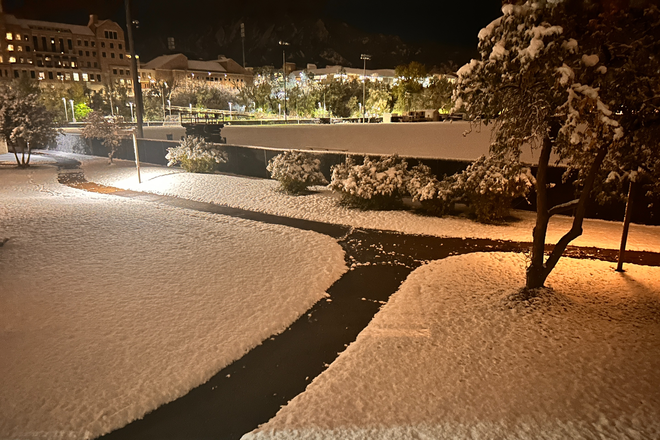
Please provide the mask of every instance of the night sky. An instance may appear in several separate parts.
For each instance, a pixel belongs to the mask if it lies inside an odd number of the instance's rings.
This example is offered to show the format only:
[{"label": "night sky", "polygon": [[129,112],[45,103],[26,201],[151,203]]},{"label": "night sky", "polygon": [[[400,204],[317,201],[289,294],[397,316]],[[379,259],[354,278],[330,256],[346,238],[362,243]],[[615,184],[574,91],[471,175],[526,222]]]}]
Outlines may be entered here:
[{"label": "night sky", "polygon": [[[341,21],[365,32],[399,36],[405,43],[426,43],[430,42],[459,47],[469,51],[476,47],[478,31],[500,15],[501,0],[426,1],[422,2],[400,1],[396,2],[375,2],[347,0],[304,0],[267,1],[261,0],[244,1],[190,0],[166,1],[162,0],[132,0],[133,18],[139,20],[144,30],[166,26],[194,27],[197,22],[219,21],[226,17],[273,19],[283,16]],[[124,8],[122,0],[1,0],[5,11],[20,17],[70,23],[86,24],[90,13],[95,13],[101,18],[110,18],[124,25]]]}]

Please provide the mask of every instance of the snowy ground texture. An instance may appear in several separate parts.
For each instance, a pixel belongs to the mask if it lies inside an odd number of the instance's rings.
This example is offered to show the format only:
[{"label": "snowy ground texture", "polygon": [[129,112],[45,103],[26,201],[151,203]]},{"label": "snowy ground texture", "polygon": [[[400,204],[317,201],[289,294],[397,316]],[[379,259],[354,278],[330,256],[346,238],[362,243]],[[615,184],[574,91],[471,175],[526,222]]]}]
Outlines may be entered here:
[{"label": "snowy ground texture", "polygon": [[522,284],[525,262],[520,254],[480,254],[453,257],[428,264],[414,271],[353,344],[323,373],[266,424],[242,440],[343,439],[596,439],[660,439],[660,268],[627,265],[627,273],[614,273],[611,263],[563,258],[547,283],[553,290],[530,302],[513,301],[511,297]]},{"label": "snowy ground texture", "polygon": [[186,393],[273,334],[281,332],[322,297],[333,282],[346,270],[341,247],[332,239],[315,233],[202,213],[72,189],[58,184],[54,166],[39,164],[26,170],[0,166],[0,238],[11,238],[0,250],[0,439],[89,439],[120,427],[151,410]]},{"label": "snowy ground texture", "polygon": [[[129,161],[117,161],[109,167],[107,159],[76,155],[68,155],[83,161],[83,167],[88,180],[116,187],[176,196],[184,198],[284,216],[352,226],[357,227],[399,231],[403,233],[442,236],[499,239],[527,242],[531,242],[536,213],[525,211],[514,211],[514,215],[520,220],[503,226],[485,225],[461,218],[449,217],[442,218],[422,216],[408,211],[361,211],[338,206],[336,197],[327,189],[317,186],[318,193],[302,196],[291,196],[277,191],[279,185],[276,181],[218,174],[200,174],[186,173],[179,169],[148,165],[142,167],[142,184],[138,184],[134,163]],[[605,249],[618,249],[621,235],[621,223],[588,219],[584,223],[584,234],[570,244],[581,246],[593,246]],[[628,250],[644,250],[660,252],[660,226],[633,225],[628,240]],[[572,217],[557,215],[551,219],[547,236],[547,243],[556,243],[562,235],[571,228]]]}]

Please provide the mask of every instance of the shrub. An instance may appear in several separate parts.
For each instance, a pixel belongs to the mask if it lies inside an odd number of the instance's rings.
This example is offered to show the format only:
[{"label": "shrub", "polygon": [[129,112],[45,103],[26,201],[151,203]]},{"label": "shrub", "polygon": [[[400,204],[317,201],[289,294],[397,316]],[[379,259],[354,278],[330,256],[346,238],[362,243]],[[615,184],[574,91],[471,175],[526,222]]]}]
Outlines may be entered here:
[{"label": "shrub", "polygon": [[453,209],[455,201],[455,196],[448,189],[449,184],[446,180],[440,181],[431,172],[430,168],[422,163],[409,170],[409,177],[407,183],[407,189],[413,201],[418,201],[422,204],[422,209],[430,214],[439,216],[448,214]]},{"label": "shrub", "polygon": [[396,209],[402,206],[401,198],[407,193],[407,163],[396,155],[384,157],[380,159],[371,159],[367,155],[361,165],[355,164],[352,157],[348,156],[345,163],[333,166],[330,189],[336,192],[341,192],[343,205],[365,209]]},{"label": "shrub", "polygon": [[206,142],[203,138],[191,136],[186,136],[178,146],[169,148],[166,157],[168,160],[168,166],[172,166],[180,163],[182,168],[189,172],[204,173],[209,173],[213,171],[216,164],[227,163],[227,154],[218,146],[214,144]]},{"label": "shrub", "polygon": [[320,160],[307,153],[288,151],[273,157],[269,162],[267,169],[270,173],[272,178],[278,181],[284,191],[293,194],[300,194],[306,191],[309,186],[316,185],[327,185],[327,181],[320,170]]},{"label": "shrub", "polygon": [[529,168],[523,166],[520,162],[497,156],[486,157],[482,156],[461,172],[445,179],[445,186],[440,188],[438,197],[442,198],[461,199],[468,203],[471,212],[479,222],[492,223],[502,221],[509,213],[512,201],[516,198],[526,196],[533,185],[535,180]]}]

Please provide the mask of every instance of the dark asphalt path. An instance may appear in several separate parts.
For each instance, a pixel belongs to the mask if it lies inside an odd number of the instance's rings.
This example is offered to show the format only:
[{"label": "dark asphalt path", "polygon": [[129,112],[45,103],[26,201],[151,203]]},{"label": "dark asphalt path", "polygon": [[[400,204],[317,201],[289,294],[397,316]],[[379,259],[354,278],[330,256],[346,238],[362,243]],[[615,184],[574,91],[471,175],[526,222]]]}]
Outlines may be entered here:
[{"label": "dark asphalt path", "polygon": [[[489,251],[524,252],[531,244],[480,239],[462,239],[409,235],[383,231],[354,229],[344,226],[276,216],[173,197],[110,188],[87,182],[75,162],[68,159],[60,163],[60,183],[77,188],[178,207],[315,231],[335,238],[344,250],[347,265],[352,268],[328,289],[331,301],[321,300],[283,332],[268,339],[241,358],[220,371],[206,383],[197,387],[184,396],[160,407],[138,420],[103,437],[110,440],[147,439],[195,439],[237,439],[273,417],[280,408],[297,395],[317,376],[350,344],[412,271],[427,261],[441,259],[452,255]],[[570,247],[565,254],[576,257],[616,261],[616,252],[591,248]],[[641,252],[626,252],[628,262],[660,266],[660,254]],[[51,156],[60,162],[61,157]]]}]

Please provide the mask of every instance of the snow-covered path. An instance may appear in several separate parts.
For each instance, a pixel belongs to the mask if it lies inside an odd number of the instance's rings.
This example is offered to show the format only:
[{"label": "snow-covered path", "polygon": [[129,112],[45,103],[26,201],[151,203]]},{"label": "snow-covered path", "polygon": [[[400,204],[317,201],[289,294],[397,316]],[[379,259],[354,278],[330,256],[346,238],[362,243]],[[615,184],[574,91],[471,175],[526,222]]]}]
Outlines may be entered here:
[{"label": "snow-covered path", "polygon": [[509,299],[522,285],[525,263],[521,254],[483,254],[475,253],[432,262],[414,271],[362,333],[334,363],[270,421],[242,440],[407,439],[660,439],[660,268],[630,265],[624,274],[613,272],[611,263],[563,258],[548,283],[554,290],[529,303]]},{"label": "snow-covered path", "polygon": [[0,168],[0,232],[11,239],[0,250],[0,438],[92,438],[119,427],[200,384],[271,335],[281,332],[324,295],[326,290],[346,270],[341,247],[331,238],[313,233],[76,190],[57,184],[55,167],[37,165],[28,170]]},{"label": "snow-covered path", "polygon": [[[445,237],[462,237],[496,239],[524,242],[530,242],[536,214],[526,211],[513,211],[519,221],[503,225],[485,225],[463,218],[446,217],[442,218],[423,216],[407,211],[361,211],[338,206],[336,197],[326,189],[319,187],[317,193],[304,196],[291,196],[277,191],[278,183],[271,180],[216,174],[202,174],[186,173],[179,169],[148,165],[142,167],[142,184],[138,184],[134,162],[117,160],[115,165],[108,166],[107,159],[80,155],[67,155],[83,162],[82,166],[88,180],[115,187],[168,195],[277,215],[364,228],[396,231],[409,234],[418,234]],[[591,246],[607,249],[618,249],[621,235],[621,222],[585,219],[583,235],[570,244],[578,246]],[[647,226],[632,224],[627,249],[660,252],[660,226]],[[547,236],[547,243],[556,243],[561,236],[571,228],[572,217],[557,215],[551,219]]]}]

